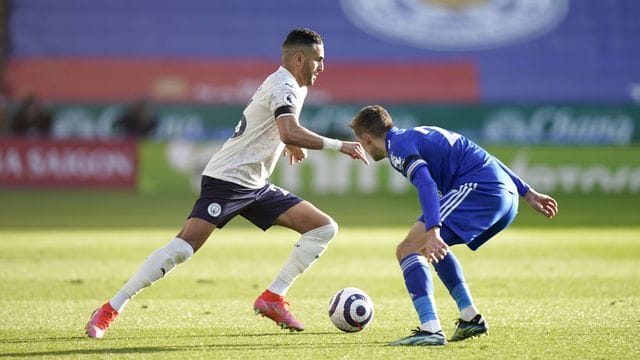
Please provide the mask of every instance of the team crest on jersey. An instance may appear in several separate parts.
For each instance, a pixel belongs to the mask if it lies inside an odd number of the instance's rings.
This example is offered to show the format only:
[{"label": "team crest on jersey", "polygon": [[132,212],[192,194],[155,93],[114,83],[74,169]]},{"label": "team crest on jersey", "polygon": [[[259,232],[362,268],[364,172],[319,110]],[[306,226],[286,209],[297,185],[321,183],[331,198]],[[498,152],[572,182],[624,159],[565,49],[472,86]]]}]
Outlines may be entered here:
[{"label": "team crest on jersey", "polygon": [[404,43],[415,47],[436,50],[455,51],[494,48],[524,41],[530,38],[544,34],[558,25],[567,15],[569,7],[569,0],[341,0],[343,11],[354,24],[369,34],[389,40]]},{"label": "team crest on jersey", "polygon": [[207,210],[210,216],[211,215],[213,217],[217,217],[221,214],[222,210],[222,208],[220,204],[216,203],[212,203],[208,206]]},{"label": "team crest on jersey", "polygon": [[403,167],[404,159],[391,153],[389,156],[390,160],[391,163],[393,167],[400,171],[403,171]]}]

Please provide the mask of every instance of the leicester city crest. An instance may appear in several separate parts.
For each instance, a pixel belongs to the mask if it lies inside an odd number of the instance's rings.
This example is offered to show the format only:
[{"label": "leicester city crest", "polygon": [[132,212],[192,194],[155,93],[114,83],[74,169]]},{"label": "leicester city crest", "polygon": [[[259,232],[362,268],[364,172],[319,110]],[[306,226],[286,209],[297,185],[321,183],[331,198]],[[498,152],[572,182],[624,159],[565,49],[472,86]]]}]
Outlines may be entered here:
[{"label": "leicester city crest", "polygon": [[550,31],[564,19],[569,10],[569,0],[341,0],[341,5],[346,16],[358,27],[365,32],[388,41],[410,45],[419,48],[448,51],[459,51],[494,48],[522,42]]}]

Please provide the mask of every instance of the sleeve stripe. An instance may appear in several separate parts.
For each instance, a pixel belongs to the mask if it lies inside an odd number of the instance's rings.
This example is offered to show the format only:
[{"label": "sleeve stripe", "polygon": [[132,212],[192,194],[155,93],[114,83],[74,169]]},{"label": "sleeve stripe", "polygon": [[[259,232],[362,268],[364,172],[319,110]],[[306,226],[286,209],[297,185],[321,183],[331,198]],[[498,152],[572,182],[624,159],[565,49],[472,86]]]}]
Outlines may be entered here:
[{"label": "sleeve stripe", "polygon": [[292,115],[295,114],[295,108],[290,106],[281,106],[275,110],[274,115],[276,119],[281,116],[283,115],[292,114]]},{"label": "sleeve stripe", "polygon": [[424,160],[420,159],[414,161],[408,168],[406,172],[407,175],[406,175],[408,179],[411,179],[412,174],[415,169],[421,165],[425,164],[426,166],[426,162]]},{"label": "sleeve stripe", "polygon": [[283,113],[281,114],[280,114],[276,116],[276,120],[281,117],[284,116],[288,115],[295,116],[295,113]]}]

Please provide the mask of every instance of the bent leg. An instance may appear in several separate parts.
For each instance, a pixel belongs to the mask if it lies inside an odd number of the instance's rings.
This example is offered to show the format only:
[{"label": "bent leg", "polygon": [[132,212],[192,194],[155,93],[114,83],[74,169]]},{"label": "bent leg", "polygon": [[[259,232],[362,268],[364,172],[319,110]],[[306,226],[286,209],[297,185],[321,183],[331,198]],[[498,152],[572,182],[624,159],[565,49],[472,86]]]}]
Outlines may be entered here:
[{"label": "bent leg", "polygon": [[298,276],[307,270],[321,255],[326,249],[330,241],[334,238],[339,228],[333,219],[307,201],[303,201],[289,209],[275,220],[275,224],[287,227],[301,233],[301,237],[296,243],[289,257],[281,270],[267,290],[281,296],[285,296],[288,290]]},{"label": "bent leg", "polygon": [[289,208],[277,217],[273,223],[290,228],[302,234],[296,243],[288,259],[272,283],[254,302],[254,311],[270,318],[283,328],[287,328],[293,331],[302,331],[304,328],[303,324],[296,320],[286,307],[284,297],[296,278],[313,264],[325,250],[329,242],[337,234],[337,224],[328,216],[306,201],[301,201]]},{"label": "bent leg", "polygon": [[190,217],[186,222],[184,226],[181,230],[176,237],[182,239],[188,243],[192,246],[194,253],[204,244],[211,234],[216,228],[216,225],[202,219],[194,217]]},{"label": "bent leg", "polygon": [[166,245],[152,252],[137,271],[115,295],[109,302],[114,309],[120,313],[128,302],[139,292],[170,272],[179,264],[191,258],[195,251],[200,248],[215,228],[215,225],[198,218],[190,218],[177,236]]},{"label": "bent leg", "polygon": [[426,239],[426,230],[423,222],[416,222],[406,237],[398,246],[396,250],[396,256],[400,264],[405,282],[405,284],[421,323],[420,329],[433,333],[442,330],[437,314],[434,296],[434,290],[433,283],[427,260],[422,253]]},{"label": "bent leg", "polygon": [[[477,309],[474,304],[471,294],[464,277],[462,268],[456,256],[450,250],[447,254],[441,261],[434,265],[434,269],[456,303],[460,312],[461,319],[469,321],[475,317],[478,313]],[[455,243],[459,237],[444,225],[441,229],[441,235],[447,244]]]},{"label": "bent leg", "polygon": [[286,227],[296,231],[302,234],[322,226],[335,222],[330,216],[320,210],[308,201],[303,201],[290,208],[275,219],[274,224]]}]

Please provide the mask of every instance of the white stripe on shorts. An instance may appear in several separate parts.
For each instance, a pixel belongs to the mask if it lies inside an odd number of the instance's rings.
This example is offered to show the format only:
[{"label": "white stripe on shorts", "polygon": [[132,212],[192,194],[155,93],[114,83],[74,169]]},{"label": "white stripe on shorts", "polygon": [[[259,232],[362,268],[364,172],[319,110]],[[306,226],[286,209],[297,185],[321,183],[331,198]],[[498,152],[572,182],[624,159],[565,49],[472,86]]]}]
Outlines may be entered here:
[{"label": "white stripe on shorts", "polygon": [[471,192],[473,190],[477,187],[477,183],[467,183],[460,186],[459,190],[454,190],[449,194],[453,193],[453,195],[446,200],[440,207],[441,217],[441,221],[444,221],[451,213],[454,210],[458,207]]}]

